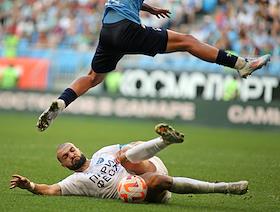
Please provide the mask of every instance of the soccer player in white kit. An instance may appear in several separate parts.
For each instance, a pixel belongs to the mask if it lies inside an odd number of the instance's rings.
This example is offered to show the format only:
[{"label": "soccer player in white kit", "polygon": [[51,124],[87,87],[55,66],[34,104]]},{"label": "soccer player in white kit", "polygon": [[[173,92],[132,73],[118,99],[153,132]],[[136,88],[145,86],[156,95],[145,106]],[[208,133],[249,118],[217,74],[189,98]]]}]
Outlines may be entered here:
[{"label": "soccer player in white kit", "polygon": [[89,196],[107,199],[119,199],[117,191],[118,184],[122,178],[134,174],[141,176],[145,181],[148,187],[148,191],[145,200],[149,202],[166,202],[171,198],[171,193],[186,194],[225,193],[236,194],[241,195],[246,193],[248,188],[248,182],[244,181],[225,183],[226,182],[212,183],[184,177],[170,177],[164,163],[154,155],[171,144],[184,142],[184,135],[176,131],[170,126],[166,124],[157,124],[154,130],[161,136],[146,142],[136,142],[126,145],[114,145],[105,147],[94,153],[91,159],[87,159],[81,151],[73,143],[65,143],[58,146],[57,151],[57,158],[63,167],[67,168],[75,172],[63,180],[57,183],[50,185],[35,183],[25,177],[18,175],[13,175],[11,180],[10,189],[17,187],[27,190],[35,194],[48,195],[70,195]]}]

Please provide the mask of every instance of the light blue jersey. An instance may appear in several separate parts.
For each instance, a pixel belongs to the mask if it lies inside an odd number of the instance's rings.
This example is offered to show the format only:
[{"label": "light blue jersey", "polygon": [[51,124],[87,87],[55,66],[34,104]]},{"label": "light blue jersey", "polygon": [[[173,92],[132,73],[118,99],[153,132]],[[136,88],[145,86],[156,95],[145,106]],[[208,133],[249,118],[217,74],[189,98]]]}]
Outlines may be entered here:
[{"label": "light blue jersey", "polygon": [[141,24],[140,18],[139,16],[139,12],[142,6],[144,0],[107,0],[107,2],[105,5],[105,10],[103,19],[103,23],[113,23],[119,21],[123,19],[127,19],[139,24]]}]

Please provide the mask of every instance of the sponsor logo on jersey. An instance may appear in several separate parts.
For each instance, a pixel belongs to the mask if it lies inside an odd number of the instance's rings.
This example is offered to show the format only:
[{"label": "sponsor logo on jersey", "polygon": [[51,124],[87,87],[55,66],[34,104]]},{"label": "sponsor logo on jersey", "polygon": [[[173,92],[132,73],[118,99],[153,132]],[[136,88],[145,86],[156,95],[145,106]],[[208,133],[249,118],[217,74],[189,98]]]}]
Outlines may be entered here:
[{"label": "sponsor logo on jersey", "polygon": [[100,164],[104,162],[104,158],[100,157],[97,161],[96,164]]}]

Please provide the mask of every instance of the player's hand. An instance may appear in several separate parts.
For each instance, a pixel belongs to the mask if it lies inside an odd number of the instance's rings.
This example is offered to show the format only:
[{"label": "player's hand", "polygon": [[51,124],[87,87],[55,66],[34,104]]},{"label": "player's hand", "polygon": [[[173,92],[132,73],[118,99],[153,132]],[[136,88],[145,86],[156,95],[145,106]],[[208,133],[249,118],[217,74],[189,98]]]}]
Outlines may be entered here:
[{"label": "player's hand", "polygon": [[167,9],[165,9],[153,7],[153,9],[149,12],[152,14],[156,16],[158,17],[156,18],[162,18],[160,17],[165,18],[170,18],[170,16],[171,12]]},{"label": "player's hand", "polygon": [[10,181],[10,189],[12,189],[16,187],[18,187],[22,189],[31,189],[31,182],[28,178],[18,175],[14,174],[16,175],[12,175],[12,179]]}]

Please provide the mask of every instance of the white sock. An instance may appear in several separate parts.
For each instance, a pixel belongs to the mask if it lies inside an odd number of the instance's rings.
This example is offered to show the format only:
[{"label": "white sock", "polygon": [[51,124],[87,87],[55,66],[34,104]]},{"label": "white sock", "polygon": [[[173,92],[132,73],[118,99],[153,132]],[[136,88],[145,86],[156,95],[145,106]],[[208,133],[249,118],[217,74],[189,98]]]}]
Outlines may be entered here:
[{"label": "white sock", "polygon": [[133,147],[125,152],[126,157],[129,161],[133,163],[137,163],[144,160],[148,159],[154,156],[160,151],[169,145],[170,144],[165,143],[161,137],[159,137],[154,139],[137,145]]},{"label": "white sock", "polygon": [[66,105],[64,101],[65,100],[59,99],[56,100],[58,104],[59,111],[61,111],[65,109]]},{"label": "white sock", "polygon": [[242,69],[246,64],[246,62],[244,58],[242,57],[238,57],[238,58],[235,64],[234,68],[238,70]]},{"label": "white sock", "polygon": [[174,193],[183,194],[190,194],[188,193],[197,194],[216,193],[225,193],[228,185],[228,183],[222,183],[224,182],[218,183],[211,183],[203,181],[193,179],[189,178],[181,177],[173,177],[173,183],[171,188],[170,191]]}]

